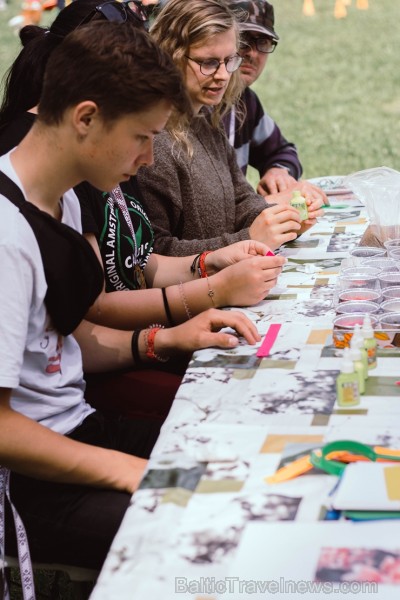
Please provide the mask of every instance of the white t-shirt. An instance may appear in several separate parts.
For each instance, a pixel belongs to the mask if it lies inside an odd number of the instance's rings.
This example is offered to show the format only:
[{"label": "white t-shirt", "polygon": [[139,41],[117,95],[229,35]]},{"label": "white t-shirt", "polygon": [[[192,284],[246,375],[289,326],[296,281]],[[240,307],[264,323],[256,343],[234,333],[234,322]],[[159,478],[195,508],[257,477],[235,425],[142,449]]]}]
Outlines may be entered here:
[{"label": "white t-shirt", "polygon": [[[80,348],[72,335],[64,337],[53,329],[44,301],[47,288],[40,251],[36,238],[30,225],[14,204],[0,194],[0,387],[12,388],[11,405],[13,409],[60,433],[68,433],[82,422],[93,410],[84,400],[84,384]],[[79,202],[74,192],[70,190],[63,196],[62,209],[62,222],[81,232],[81,224]],[[17,184],[24,193],[23,187],[11,163],[9,153],[0,158],[0,169]]]}]

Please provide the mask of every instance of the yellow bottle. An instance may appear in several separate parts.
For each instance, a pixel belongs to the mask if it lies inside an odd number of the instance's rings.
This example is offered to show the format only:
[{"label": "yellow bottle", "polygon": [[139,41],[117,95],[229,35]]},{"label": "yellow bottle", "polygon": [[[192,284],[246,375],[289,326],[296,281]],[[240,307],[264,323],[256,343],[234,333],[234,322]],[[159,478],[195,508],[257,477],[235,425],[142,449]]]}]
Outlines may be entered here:
[{"label": "yellow bottle", "polygon": [[293,193],[292,198],[290,201],[291,206],[292,206],[297,210],[299,211],[301,220],[303,221],[308,219],[308,210],[306,200],[301,194],[299,190],[294,190]]},{"label": "yellow bottle", "polygon": [[350,348],[344,348],[343,361],[341,365],[341,370],[336,380],[337,402],[340,407],[350,407],[360,404],[359,378],[358,374],[354,371],[354,366],[349,356]]},{"label": "yellow bottle", "polygon": [[367,351],[368,359],[368,369],[370,370],[376,368],[377,364],[377,341],[374,336],[374,332],[372,326],[371,320],[368,314],[364,316],[363,324],[361,330],[364,340],[364,346]]}]

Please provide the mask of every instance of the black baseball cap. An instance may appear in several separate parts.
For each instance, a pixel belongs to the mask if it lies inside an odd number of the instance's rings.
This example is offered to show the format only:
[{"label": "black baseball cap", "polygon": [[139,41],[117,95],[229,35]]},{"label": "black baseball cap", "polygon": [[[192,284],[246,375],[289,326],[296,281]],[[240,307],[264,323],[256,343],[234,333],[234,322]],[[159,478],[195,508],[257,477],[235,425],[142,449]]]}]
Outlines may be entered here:
[{"label": "black baseball cap", "polygon": [[239,8],[242,11],[238,15],[239,26],[241,31],[257,32],[272,37],[276,42],[280,39],[274,28],[274,9],[272,5],[265,0],[228,0],[228,4],[229,8],[237,13]]}]

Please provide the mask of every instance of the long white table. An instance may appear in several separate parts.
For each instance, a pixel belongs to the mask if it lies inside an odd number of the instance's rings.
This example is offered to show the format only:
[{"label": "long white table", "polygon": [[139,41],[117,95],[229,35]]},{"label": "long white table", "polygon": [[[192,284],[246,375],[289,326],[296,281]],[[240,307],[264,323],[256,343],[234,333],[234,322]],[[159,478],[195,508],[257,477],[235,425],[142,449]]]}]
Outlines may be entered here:
[{"label": "long white table", "polygon": [[[378,367],[371,373],[360,406],[344,409],[337,406],[335,386],[340,360],[332,344],[333,294],[341,261],[358,242],[368,224],[365,209],[352,195],[331,197],[332,205],[314,228],[281,251],[289,258],[282,275],[268,299],[244,312],[255,321],[262,335],[272,323],[282,325],[268,358],[256,358],[257,349],[244,344],[233,350],[210,349],[195,353],[151,457],[147,473],[128,510],[91,596],[92,600],[175,599],[267,598],[269,592],[279,598],[322,598],[329,592],[347,596],[351,584],[358,598],[400,598],[400,520],[355,523],[347,520],[328,520],[329,494],[337,478],[315,470],[292,480],[272,485],[265,481],[279,466],[331,440],[352,439],[370,444],[400,448],[400,388],[395,384],[400,375],[400,362],[396,349],[378,357]],[[360,581],[367,576],[378,584],[379,590]],[[323,582],[326,589],[312,587]],[[383,565],[381,556],[390,557]]]}]

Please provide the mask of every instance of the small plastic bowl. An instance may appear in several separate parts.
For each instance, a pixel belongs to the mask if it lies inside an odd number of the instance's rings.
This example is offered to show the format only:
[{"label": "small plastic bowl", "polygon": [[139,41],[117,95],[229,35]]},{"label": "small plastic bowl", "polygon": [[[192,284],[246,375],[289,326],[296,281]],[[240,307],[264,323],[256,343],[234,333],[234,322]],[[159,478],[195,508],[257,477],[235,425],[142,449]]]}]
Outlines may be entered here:
[{"label": "small plastic bowl", "polygon": [[394,239],[390,239],[384,242],[384,246],[386,249],[387,250],[390,248],[400,247],[400,238],[396,238]]},{"label": "small plastic bowl", "polygon": [[381,310],[385,313],[400,313],[400,298],[396,299],[386,300],[380,306]]},{"label": "small plastic bowl", "polygon": [[363,301],[348,301],[339,303],[336,309],[336,314],[342,314],[351,315],[355,313],[369,314],[373,314],[378,312],[380,307],[377,303],[373,302]]},{"label": "small plastic bowl", "polygon": [[400,285],[400,271],[392,271],[388,272],[384,272],[380,274],[379,274],[378,278],[382,290],[389,287],[399,287]]},{"label": "small plastic bowl", "polygon": [[385,257],[378,257],[374,258],[369,258],[362,261],[362,267],[371,267],[376,268],[380,270],[380,272],[389,271],[394,271],[398,270],[398,265],[395,260]]},{"label": "small plastic bowl", "polygon": [[340,275],[338,279],[338,285],[340,290],[357,289],[357,288],[379,290],[380,288],[379,284],[379,280],[380,274],[377,276],[364,275],[364,274],[358,272],[350,275],[346,274]]},{"label": "small plastic bowl", "polygon": [[382,315],[379,319],[379,323],[382,329],[387,330],[400,330],[400,312],[389,312],[391,313],[386,313]]},{"label": "small plastic bowl", "polygon": [[[354,313],[350,315],[341,315],[336,317],[333,322],[333,331],[332,335],[335,348],[340,348],[349,347],[355,325],[358,324],[362,326],[364,319],[366,313]],[[374,315],[370,315],[372,327],[375,328],[378,323],[378,318]]]},{"label": "small plastic bowl", "polygon": [[377,277],[381,273],[381,269],[368,266],[361,265],[359,266],[347,267],[343,269],[341,273],[346,276],[351,275],[362,276],[373,277]]},{"label": "small plastic bowl", "polygon": [[[395,337],[399,335],[400,331],[400,312],[388,312],[381,315],[379,319],[379,328],[382,332],[382,337],[386,336],[388,344],[392,345],[395,340]],[[396,342],[394,345],[398,345]]]},{"label": "small plastic bowl", "polygon": [[370,289],[348,289],[344,291],[340,292],[338,297],[339,303],[348,302],[370,302],[379,303],[381,300],[381,296],[380,292]]},{"label": "small plastic bowl", "polygon": [[388,257],[397,263],[400,261],[400,248],[399,246],[395,246],[393,247],[389,247],[387,251],[388,255]]},{"label": "small plastic bowl", "polygon": [[364,259],[367,258],[378,257],[382,257],[386,255],[386,249],[378,247],[370,246],[358,246],[350,251],[350,255],[356,257]]},{"label": "small plastic bowl", "polygon": [[389,287],[383,290],[382,291],[382,299],[383,301],[391,299],[395,299],[400,298],[400,286],[392,286],[394,287]]}]

